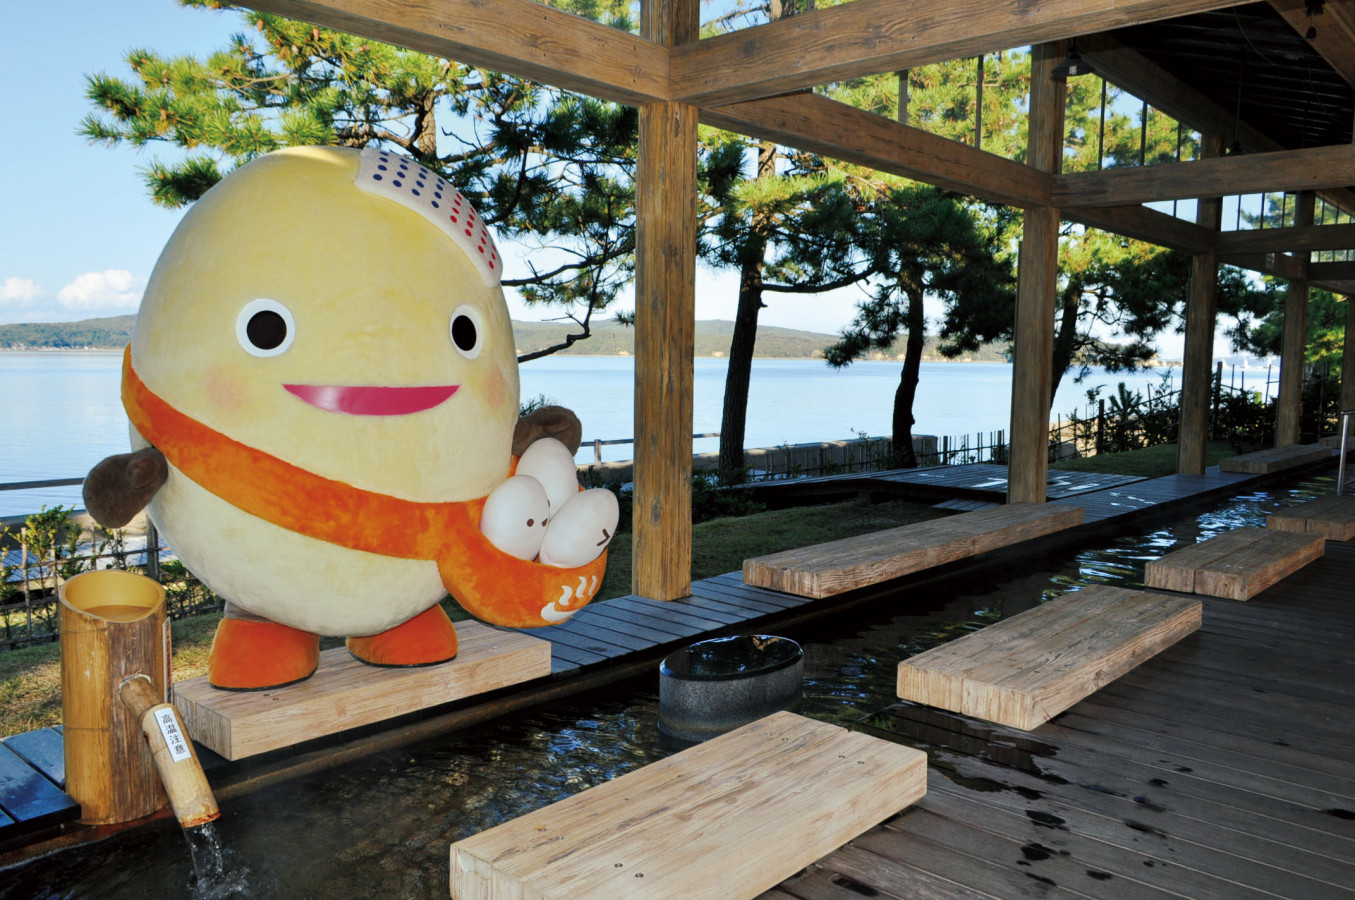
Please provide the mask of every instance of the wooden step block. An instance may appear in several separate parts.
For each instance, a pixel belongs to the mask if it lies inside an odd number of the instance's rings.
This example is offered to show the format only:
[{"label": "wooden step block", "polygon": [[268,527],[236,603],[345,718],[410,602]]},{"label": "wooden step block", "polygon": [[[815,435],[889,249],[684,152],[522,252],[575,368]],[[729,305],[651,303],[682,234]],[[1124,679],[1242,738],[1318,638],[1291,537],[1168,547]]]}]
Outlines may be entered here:
[{"label": "wooden step block", "polygon": [[1202,610],[1200,601],[1105,586],[1095,586],[1064,596],[903,661],[898,668],[898,697],[1024,730],[1033,729],[1200,627]]},{"label": "wooden step block", "polygon": [[1332,458],[1332,450],[1319,444],[1292,444],[1221,459],[1219,463],[1219,472],[1228,472],[1257,475],[1270,474],[1310,463]]},{"label": "wooden step block", "polygon": [[925,795],[926,756],[917,750],[788,713],[778,713],[450,846],[450,888],[454,900],[557,898],[612,900],[619,898],[670,898],[724,900],[755,897]]},{"label": "wooden step block", "polygon": [[1145,568],[1145,584],[1150,587],[1245,601],[1323,555],[1324,539],[1318,534],[1285,532],[1258,528],[1237,528],[1211,539],[1180,549],[1147,564]]},{"label": "wooden step block", "polygon": [[410,713],[496,689],[551,675],[551,643],[518,632],[502,631],[475,621],[457,623],[459,650],[455,660],[427,667],[381,668],[360,663],[341,647],[322,652],[317,672],[307,681],[281,688],[255,692],[229,692],[212,688],[204,676],[173,685],[173,700],[194,740],[228,759],[236,760]]},{"label": "wooden step block", "polygon": [[1355,495],[1328,495],[1319,497],[1269,515],[1266,523],[1268,528],[1279,531],[1319,534],[1326,540],[1340,542],[1348,541],[1355,537]]},{"label": "wooden step block", "polygon": [[747,584],[806,597],[821,598],[881,582],[1052,533],[1081,524],[1084,509],[1065,503],[1020,503],[989,508],[746,560],[743,566],[743,581]]}]

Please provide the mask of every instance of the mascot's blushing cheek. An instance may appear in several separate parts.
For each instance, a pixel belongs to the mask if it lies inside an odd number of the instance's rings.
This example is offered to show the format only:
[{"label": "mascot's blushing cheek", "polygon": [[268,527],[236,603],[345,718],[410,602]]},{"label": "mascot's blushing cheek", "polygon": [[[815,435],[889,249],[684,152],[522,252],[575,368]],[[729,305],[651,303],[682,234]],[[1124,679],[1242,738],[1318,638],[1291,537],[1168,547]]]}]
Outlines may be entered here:
[{"label": "mascot's blushing cheek", "polygon": [[508,381],[500,366],[496,365],[490,367],[483,380],[482,389],[486,402],[491,408],[496,409],[500,408],[508,402]]},{"label": "mascot's blushing cheek", "polygon": [[213,419],[224,424],[250,419],[255,414],[252,409],[257,400],[255,393],[239,375],[239,367],[235,365],[220,364],[211,367],[204,374],[201,387],[208,405],[213,414]]}]

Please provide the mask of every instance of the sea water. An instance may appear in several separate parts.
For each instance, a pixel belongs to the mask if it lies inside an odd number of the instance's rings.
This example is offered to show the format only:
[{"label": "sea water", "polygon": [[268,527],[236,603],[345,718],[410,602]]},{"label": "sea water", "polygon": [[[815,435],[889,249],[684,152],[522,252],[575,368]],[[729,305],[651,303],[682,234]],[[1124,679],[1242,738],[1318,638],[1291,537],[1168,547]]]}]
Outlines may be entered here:
[{"label": "sea water", "polygon": [[[120,352],[50,351],[0,351],[0,484],[83,477],[100,458],[129,450],[127,424],[119,400]],[[758,359],[753,363],[744,446],[753,447],[890,435],[893,400],[902,365],[897,361],[860,361],[838,371],[814,359]],[[585,443],[578,460],[593,461],[592,441],[633,438],[634,359],[630,357],[551,356],[521,365],[521,396],[525,401],[542,396],[575,410],[583,422]],[[986,433],[1008,428],[1012,366],[1001,363],[923,363],[914,411],[916,434],[951,435]],[[1052,410],[1065,417],[1074,407],[1083,415],[1088,387],[1106,385],[1103,396],[1113,395],[1120,380],[1135,392],[1164,384],[1163,374],[1179,389],[1179,369],[1159,369],[1128,375],[1095,371],[1083,385],[1063,377]],[[694,361],[694,434],[720,431],[727,358],[700,358]],[[56,504],[81,506],[78,487],[0,492],[0,516],[24,515]],[[632,444],[602,447],[605,461],[634,458]],[[717,451],[717,439],[696,440],[694,452]],[[1263,373],[1252,373],[1258,389],[1265,383]]]}]

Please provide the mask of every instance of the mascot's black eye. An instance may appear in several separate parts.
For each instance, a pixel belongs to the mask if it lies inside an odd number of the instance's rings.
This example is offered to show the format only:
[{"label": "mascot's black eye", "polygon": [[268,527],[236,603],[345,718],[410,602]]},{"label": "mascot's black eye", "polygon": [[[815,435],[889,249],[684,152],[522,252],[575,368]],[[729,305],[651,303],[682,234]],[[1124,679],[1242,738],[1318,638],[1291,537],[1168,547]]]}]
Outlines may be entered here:
[{"label": "mascot's black eye", "polygon": [[450,336],[457,351],[470,360],[478,357],[482,344],[482,333],[479,320],[479,313],[472,307],[464,304],[453,313],[450,324]]},{"label": "mascot's black eye", "polygon": [[242,348],[254,356],[269,357],[283,353],[290,347],[295,335],[295,323],[289,310],[282,304],[270,299],[259,299],[248,303],[238,316],[236,326],[237,338]]},{"label": "mascot's black eye", "polygon": [[261,350],[274,350],[285,341],[287,334],[287,323],[278,313],[269,310],[255,313],[250,319],[246,326],[246,334],[250,343]]}]

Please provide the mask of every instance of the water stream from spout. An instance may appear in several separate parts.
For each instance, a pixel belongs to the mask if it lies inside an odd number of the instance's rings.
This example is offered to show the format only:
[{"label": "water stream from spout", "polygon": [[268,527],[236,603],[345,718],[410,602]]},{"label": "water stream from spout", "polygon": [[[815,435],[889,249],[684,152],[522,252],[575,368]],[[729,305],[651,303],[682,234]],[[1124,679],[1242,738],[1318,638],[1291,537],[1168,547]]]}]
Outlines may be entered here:
[{"label": "water stream from spout", "polygon": [[231,855],[224,846],[214,822],[209,822],[203,825],[184,830],[184,835],[189,848],[195,877],[190,896],[195,900],[226,900],[230,898],[252,898],[256,894],[251,888],[250,869],[235,860],[228,859]]}]

